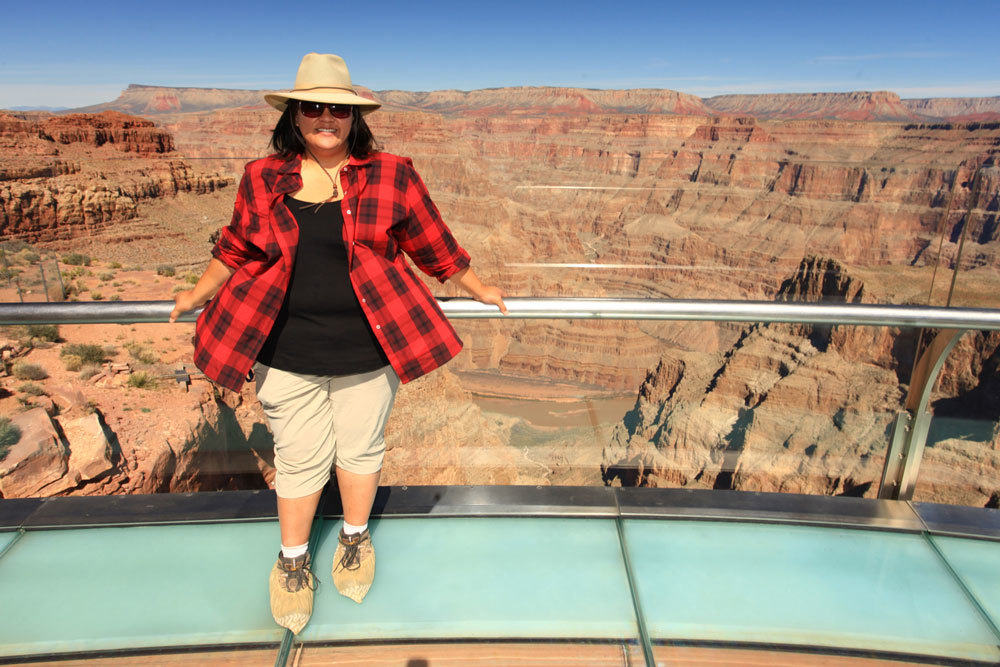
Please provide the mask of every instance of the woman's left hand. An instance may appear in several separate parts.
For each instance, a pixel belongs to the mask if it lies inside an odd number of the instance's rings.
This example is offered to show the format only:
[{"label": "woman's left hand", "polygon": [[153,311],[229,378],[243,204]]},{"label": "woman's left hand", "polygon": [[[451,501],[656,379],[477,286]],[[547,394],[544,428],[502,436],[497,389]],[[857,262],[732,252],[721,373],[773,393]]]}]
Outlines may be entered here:
[{"label": "woman's left hand", "polygon": [[502,297],[506,295],[501,289],[494,286],[487,286],[483,285],[478,295],[477,293],[474,298],[478,301],[485,304],[498,306],[502,315],[507,315],[508,311],[503,301]]},{"label": "woman's left hand", "polygon": [[508,312],[502,298],[505,294],[500,288],[483,284],[473,270],[468,267],[451,276],[449,280],[466,291],[476,300],[485,304],[497,306],[503,315],[507,316]]}]

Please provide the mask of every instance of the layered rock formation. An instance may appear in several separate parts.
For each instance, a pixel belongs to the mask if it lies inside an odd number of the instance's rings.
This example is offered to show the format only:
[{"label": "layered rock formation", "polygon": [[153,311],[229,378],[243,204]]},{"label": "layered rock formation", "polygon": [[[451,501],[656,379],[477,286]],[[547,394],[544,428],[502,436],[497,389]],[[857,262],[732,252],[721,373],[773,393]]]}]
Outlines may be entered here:
[{"label": "layered rock formation", "polygon": [[136,217],[139,202],[184,192],[207,193],[229,184],[230,178],[216,173],[197,173],[183,160],[166,158],[174,149],[172,135],[147,120],[112,111],[99,114],[41,115],[20,117],[0,114],[0,236],[34,242],[46,242],[70,239],[94,233]]},{"label": "layered rock formation", "polygon": [[[964,121],[986,121],[1000,119],[1000,97],[902,99],[892,91],[856,91],[832,93],[777,93],[726,95],[703,98],[670,89],[636,89],[614,90],[559,87],[510,87],[467,91],[443,90],[424,92],[393,90],[372,91],[362,86],[355,86],[361,95],[380,100],[388,110],[421,110],[435,113],[486,116],[500,113],[517,115],[546,114],[570,115],[610,113],[704,115],[732,114],[753,116],[763,119],[833,119],[867,121],[939,120]],[[131,83],[115,101],[71,110],[78,113],[96,113],[109,110],[155,117],[162,114],[186,113],[245,107],[264,107],[261,90],[151,86]]]},{"label": "layered rock formation", "polygon": [[902,101],[898,94],[888,91],[856,91],[841,93],[762,94],[738,95],[722,95],[706,98],[705,102],[708,107],[720,112],[749,115],[762,119],[821,119],[830,118],[860,121],[900,121],[913,119],[917,117]]},{"label": "layered rock formation", "polygon": [[994,97],[944,98],[909,99],[903,100],[903,104],[912,112],[920,117],[952,120],[957,121],[995,121],[1000,120],[1000,96]]},{"label": "layered rock formation", "polygon": [[[611,484],[707,488],[873,496],[877,491],[888,440],[888,429],[903,400],[900,375],[905,383],[913,356],[913,332],[863,327],[823,327],[772,324],[746,326],[736,343],[722,355],[664,355],[640,387],[636,403],[617,428],[604,451],[603,477]],[[937,407],[942,418],[955,409],[967,420],[978,420],[983,437],[933,437],[926,451],[918,496],[925,500],[985,505],[1000,486],[1000,440],[993,423],[1000,407],[984,397],[995,383],[999,336],[992,334],[971,342],[949,362]],[[834,260],[807,257],[794,275],[784,282],[779,297],[794,301],[816,300],[865,302],[865,286]],[[974,406],[945,397],[962,393],[957,385],[983,387],[980,394],[992,404]]]}]

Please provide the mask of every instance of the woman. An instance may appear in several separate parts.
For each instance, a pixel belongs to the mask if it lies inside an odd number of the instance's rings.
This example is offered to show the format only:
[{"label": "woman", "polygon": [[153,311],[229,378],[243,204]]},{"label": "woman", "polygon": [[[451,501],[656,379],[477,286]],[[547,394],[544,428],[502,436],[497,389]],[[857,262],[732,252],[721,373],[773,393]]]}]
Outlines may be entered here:
[{"label": "woman", "polygon": [[247,164],[230,224],[222,230],[208,267],[193,289],[177,294],[171,320],[210,301],[197,322],[194,362],[210,378],[235,392],[252,376],[275,441],[276,492],[282,547],[269,579],[272,612],[278,624],[299,633],[311,615],[315,585],[308,548],[309,533],[322,489],[335,469],[345,515],[331,572],[338,591],[360,603],[372,584],[375,559],[367,524],[378,484],[384,450],[383,430],[398,386],[443,365],[461,349],[461,342],[427,289],[407,266],[404,252],[425,273],[460,286],[480,302],[496,305],[506,315],[501,289],[483,285],[469,266],[469,257],[446,227],[409,159],[377,151],[365,117],[381,105],[355,93],[345,62],[336,55],[310,53],[302,59],[293,89],[265,95],[265,100],[282,113],[272,133],[273,155]]}]

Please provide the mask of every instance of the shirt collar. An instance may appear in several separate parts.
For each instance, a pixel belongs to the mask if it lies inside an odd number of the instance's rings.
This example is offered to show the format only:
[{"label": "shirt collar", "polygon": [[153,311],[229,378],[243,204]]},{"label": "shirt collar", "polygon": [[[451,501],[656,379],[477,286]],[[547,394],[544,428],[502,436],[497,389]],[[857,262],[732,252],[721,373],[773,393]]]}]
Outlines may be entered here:
[{"label": "shirt collar", "polygon": [[[290,194],[296,192],[302,188],[301,169],[301,155],[296,155],[281,164],[277,170],[277,176],[273,192],[276,195]],[[350,157],[348,166],[355,167],[364,167],[372,162],[373,154],[363,158]]]},{"label": "shirt collar", "polygon": [[297,155],[283,162],[277,169],[277,176],[273,190],[274,195],[279,195],[288,194],[296,192],[302,188],[301,169],[301,156]]}]

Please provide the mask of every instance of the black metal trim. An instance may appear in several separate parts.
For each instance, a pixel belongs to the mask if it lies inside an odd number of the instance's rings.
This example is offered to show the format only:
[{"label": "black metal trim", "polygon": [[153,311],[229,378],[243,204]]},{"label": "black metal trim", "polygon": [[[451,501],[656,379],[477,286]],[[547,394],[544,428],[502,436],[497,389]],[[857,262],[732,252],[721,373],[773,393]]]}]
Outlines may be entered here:
[{"label": "black metal trim", "polygon": [[230,521],[272,520],[277,518],[275,495],[273,491],[263,490],[196,493],[61,497],[45,499],[23,522],[22,526],[27,530],[100,526],[152,525]]},{"label": "black metal trim", "polygon": [[923,502],[912,502],[914,510],[926,526],[927,530],[934,534],[948,536],[982,538],[1000,540],[1000,510]]},{"label": "black metal trim", "polygon": [[[778,523],[930,533],[996,540],[1000,538],[1000,510],[876,499],[716,490],[545,486],[395,486],[378,488],[372,517],[501,517],[506,516],[702,520]],[[275,492],[268,490],[193,493],[110,496],[65,497],[42,499],[0,499],[0,531],[135,525],[276,520]],[[342,511],[335,485],[326,487],[323,517],[339,517]]]},{"label": "black metal trim", "polygon": [[919,532],[924,526],[908,503],[900,501],[777,493],[682,489],[617,488],[622,517],[635,518],[769,522]]},{"label": "black metal trim", "polygon": [[44,500],[40,498],[15,498],[13,499],[0,499],[0,532],[14,530],[20,528],[28,517],[37,510]]}]

